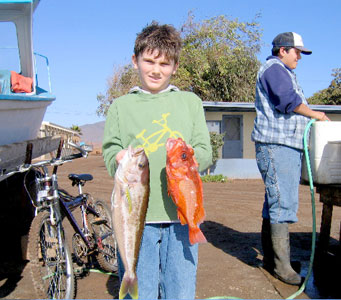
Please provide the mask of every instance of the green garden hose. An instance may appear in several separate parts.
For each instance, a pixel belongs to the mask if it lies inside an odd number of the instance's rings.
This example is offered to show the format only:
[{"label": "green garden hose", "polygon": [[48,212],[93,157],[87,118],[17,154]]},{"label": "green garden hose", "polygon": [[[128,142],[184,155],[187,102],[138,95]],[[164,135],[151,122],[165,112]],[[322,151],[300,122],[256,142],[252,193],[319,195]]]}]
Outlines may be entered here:
[{"label": "green garden hose", "polygon": [[315,254],[316,236],[316,225],[315,202],[315,197],[314,190],[312,173],[311,168],[308,148],[307,139],[308,134],[311,126],[316,120],[312,119],[307,125],[304,132],[304,136],[303,140],[304,146],[304,153],[306,161],[306,164],[309,181],[310,191],[311,195],[312,213],[313,230],[312,231],[312,244],[311,249],[310,262],[307,274],[303,283],[298,291],[287,298],[285,299],[293,299],[295,298],[303,292],[309,279],[311,275],[314,259]]},{"label": "green garden hose", "polygon": [[[304,146],[304,153],[306,161],[306,164],[309,181],[310,191],[311,195],[312,213],[313,230],[312,231],[312,244],[311,249],[310,262],[307,274],[303,283],[297,292],[286,298],[287,299],[293,299],[299,296],[304,290],[311,275],[314,259],[315,254],[316,236],[316,226],[315,203],[315,198],[313,182],[312,174],[309,155],[307,140],[308,135],[310,128],[315,121],[315,119],[311,119],[307,125],[304,132],[303,142]],[[218,297],[213,297],[208,299],[241,299],[241,298],[222,296]]]}]

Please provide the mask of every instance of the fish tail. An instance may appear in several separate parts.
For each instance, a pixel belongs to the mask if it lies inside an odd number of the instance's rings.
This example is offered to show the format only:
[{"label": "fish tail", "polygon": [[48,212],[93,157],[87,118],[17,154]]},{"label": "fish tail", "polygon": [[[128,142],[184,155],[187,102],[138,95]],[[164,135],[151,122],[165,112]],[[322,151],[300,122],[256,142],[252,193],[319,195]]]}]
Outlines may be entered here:
[{"label": "fish tail", "polygon": [[119,295],[119,299],[124,299],[124,298],[128,293],[132,298],[133,299],[138,299],[138,283],[136,275],[132,277],[129,277],[127,273],[125,273],[120,287]]},{"label": "fish tail", "polygon": [[191,245],[195,244],[196,243],[206,243],[207,241],[204,235],[200,229],[200,228],[196,226],[197,227],[193,227],[189,228],[189,238]]}]

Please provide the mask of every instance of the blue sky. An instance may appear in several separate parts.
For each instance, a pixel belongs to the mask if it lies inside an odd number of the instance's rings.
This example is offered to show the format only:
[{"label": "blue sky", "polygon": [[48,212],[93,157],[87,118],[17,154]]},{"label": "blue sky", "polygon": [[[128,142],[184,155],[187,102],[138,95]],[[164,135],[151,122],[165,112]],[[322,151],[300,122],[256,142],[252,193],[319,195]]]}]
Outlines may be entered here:
[{"label": "blue sky", "polygon": [[248,0],[181,0],[163,1],[73,0],[41,0],[34,16],[34,47],[36,51],[47,56],[50,62],[52,90],[57,100],[49,107],[45,116],[45,120],[65,126],[90,124],[103,120],[95,115],[98,104],[96,97],[97,93],[105,93],[108,79],[113,73],[114,66],[122,65],[130,62],[136,33],[153,20],[174,25],[177,29],[186,21],[189,11],[193,11],[197,21],[220,15],[238,19],[242,22],[251,21],[259,12],[262,16],[258,20],[263,31],[262,41],[264,44],[259,58],[262,63],[270,53],[272,40],[279,32],[294,31],[302,35],[305,46],[313,51],[312,55],[303,57],[296,70],[297,77],[307,97],[328,86],[332,79],[332,69],[341,67],[340,51],[341,47],[341,0],[286,1]]}]

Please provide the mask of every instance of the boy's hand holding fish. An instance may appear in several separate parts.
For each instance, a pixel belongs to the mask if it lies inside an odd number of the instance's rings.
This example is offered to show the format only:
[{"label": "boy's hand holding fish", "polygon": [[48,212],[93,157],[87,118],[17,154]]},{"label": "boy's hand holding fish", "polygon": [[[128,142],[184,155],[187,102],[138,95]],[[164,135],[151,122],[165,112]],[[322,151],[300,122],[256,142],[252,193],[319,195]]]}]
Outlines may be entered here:
[{"label": "boy's hand holding fish", "polygon": [[128,149],[124,149],[117,153],[115,160],[116,158],[117,165],[119,164],[121,160],[124,156],[127,150]]}]

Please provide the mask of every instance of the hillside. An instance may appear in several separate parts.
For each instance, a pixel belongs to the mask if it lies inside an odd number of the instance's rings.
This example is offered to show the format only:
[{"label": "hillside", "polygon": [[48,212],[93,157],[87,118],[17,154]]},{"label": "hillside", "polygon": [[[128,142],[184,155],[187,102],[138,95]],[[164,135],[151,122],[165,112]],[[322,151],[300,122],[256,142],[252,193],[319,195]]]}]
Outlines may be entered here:
[{"label": "hillside", "polygon": [[81,140],[86,143],[98,146],[101,146],[102,142],[104,129],[105,121],[101,121],[96,123],[83,125],[84,126],[80,126],[82,134],[81,136]]}]

